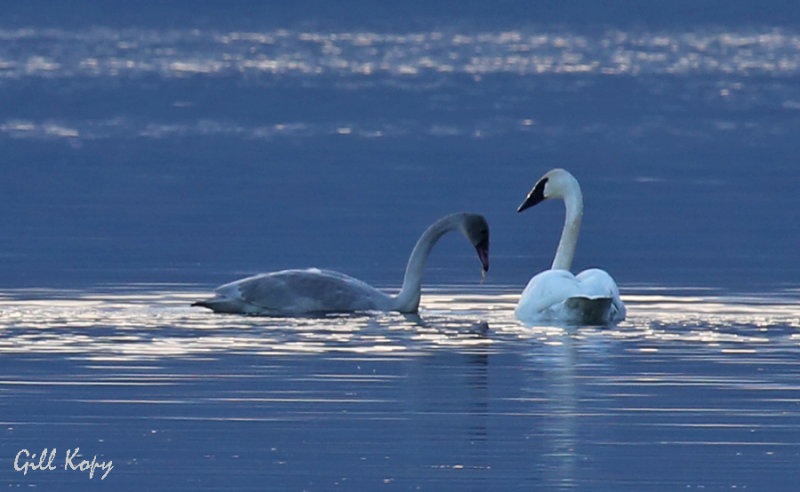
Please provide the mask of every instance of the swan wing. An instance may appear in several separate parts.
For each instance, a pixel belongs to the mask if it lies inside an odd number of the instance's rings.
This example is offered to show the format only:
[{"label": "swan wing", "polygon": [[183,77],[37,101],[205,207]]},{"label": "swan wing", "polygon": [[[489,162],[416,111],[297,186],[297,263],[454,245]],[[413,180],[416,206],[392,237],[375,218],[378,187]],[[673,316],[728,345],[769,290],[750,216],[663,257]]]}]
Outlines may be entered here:
[{"label": "swan wing", "polygon": [[601,269],[593,268],[582,271],[575,277],[579,284],[579,288],[582,295],[590,298],[605,297],[619,297],[619,290],[613,278],[605,271]]},{"label": "swan wing", "polygon": [[524,321],[537,319],[553,307],[568,298],[579,294],[578,282],[573,274],[565,270],[546,270],[536,275],[529,281],[520,298],[516,311],[517,318]]},{"label": "swan wing", "polygon": [[216,297],[199,304],[217,311],[251,314],[290,315],[309,313],[347,312],[390,309],[390,297],[358,279],[334,271],[314,269],[287,270],[257,275],[223,285],[215,290]]}]

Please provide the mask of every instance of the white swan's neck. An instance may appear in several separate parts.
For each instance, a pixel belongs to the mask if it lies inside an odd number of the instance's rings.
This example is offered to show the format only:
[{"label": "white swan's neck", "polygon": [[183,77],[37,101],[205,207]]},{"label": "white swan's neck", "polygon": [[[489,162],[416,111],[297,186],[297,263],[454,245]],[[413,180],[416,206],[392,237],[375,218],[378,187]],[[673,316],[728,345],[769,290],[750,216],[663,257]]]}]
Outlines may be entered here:
[{"label": "white swan's neck", "polygon": [[565,222],[563,227],[561,236],[551,268],[555,270],[570,270],[574,257],[582,220],[583,210],[583,202],[581,190],[577,180],[571,179],[565,189],[563,194],[566,210]]},{"label": "white swan's neck", "polygon": [[421,281],[428,257],[434,245],[442,235],[459,227],[464,219],[464,214],[459,213],[447,216],[439,220],[426,229],[417,242],[409,258],[401,290],[394,299],[397,310],[401,312],[416,312],[419,305],[421,293]]}]

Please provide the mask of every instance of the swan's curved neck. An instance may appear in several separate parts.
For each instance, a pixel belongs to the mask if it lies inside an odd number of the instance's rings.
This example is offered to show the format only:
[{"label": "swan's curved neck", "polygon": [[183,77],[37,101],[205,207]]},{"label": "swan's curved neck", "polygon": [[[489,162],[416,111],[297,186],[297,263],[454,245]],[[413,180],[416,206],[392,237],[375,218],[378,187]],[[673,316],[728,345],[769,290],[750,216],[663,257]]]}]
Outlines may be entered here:
[{"label": "swan's curved neck", "polygon": [[458,228],[463,220],[463,214],[453,214],[439,220],[426,229],[417,242],[409,258],[407,265],[401,290],[395,297],[396,309],[401,312],[416,312],[419,305],[421,293],[421,279],[429,255],[434,245],[443,234]]},{"label": "swan's curved neck", "polygon": [[551,268],[551,269],[570,270],[574,257],[582,220],[583,210],[583,201],[581,191],[577,181],[572,181],[566,190],[563,197],[566,209],[566,216],[561,236]]}]

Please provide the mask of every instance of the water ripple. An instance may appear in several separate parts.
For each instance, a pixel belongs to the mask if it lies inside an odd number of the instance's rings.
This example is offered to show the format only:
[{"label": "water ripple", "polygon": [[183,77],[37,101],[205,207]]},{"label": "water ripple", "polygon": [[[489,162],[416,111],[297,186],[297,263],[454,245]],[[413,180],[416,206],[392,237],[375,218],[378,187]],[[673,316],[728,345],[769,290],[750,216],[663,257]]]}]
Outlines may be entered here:
[{"label": "water ripple", "polygon": [[524,326],[512,316],[518,293],[502,288],[481,293],[432,289],[425,294],[420,317],[386,313],[351,315],[332,315],[320,318],[272,318],[218,315],[188,305],[201,294],[193,291],[118,292],[12,291],[0,299],[0,322],[3,326],[0,353],[59,353],[77,355],[99,361],[197,357],[212,357],[221,353],[253,353],[263,355],[309,354],[337,352],[389,357],[418,355],[430,350],[447,349],[466,353],[472,350],[499,350],[505,344],[526,340],[555,348],[581,339],[603,344],[613,339],[640,353],[670,353],[688,344],[695,344],[722,354],[745,356],[776,350],[797,350],[800,343],[800,318],[796,313],[796,299],[789,296],[770,297],[678,295],[647,291],[623,296],[629,308],[628,320],[614,328],[590,327]]}]

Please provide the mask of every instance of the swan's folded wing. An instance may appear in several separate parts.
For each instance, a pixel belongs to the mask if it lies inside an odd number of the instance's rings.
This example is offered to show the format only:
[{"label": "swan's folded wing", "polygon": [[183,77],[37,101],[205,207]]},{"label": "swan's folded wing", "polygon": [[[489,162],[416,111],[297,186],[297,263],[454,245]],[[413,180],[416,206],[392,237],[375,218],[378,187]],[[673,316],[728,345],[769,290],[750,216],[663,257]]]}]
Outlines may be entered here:
[{"label": "swan's folded wing", "polygon": [[619,298],[619,290],[613,278],[605,271],[601,269],[593,268],[582,271],[575,277],[578,281],[580,285],[580,294],[589,298],[597,298],[604,297]]},{"label": "swan's folded wing", "polygon": [[516,311],[518,318],[523,319],[530,319],[537,318],[544,312],[565,299],[579,294],[577,280],[573,274],[565,270],[546,270],[538,274],[531,279],[521,295]]},{"label": "swan's folded wing", "polygon": [[378,303],[383,294],[361,281],[337,272],[314,269],[306,270],[288,270],[258,275],[225,285],[218,289],[218,294],[229,296],[237,296],[243,302],[264,313],[281,314],[292,314],[322,312],[348,312],[383,308]]}]

